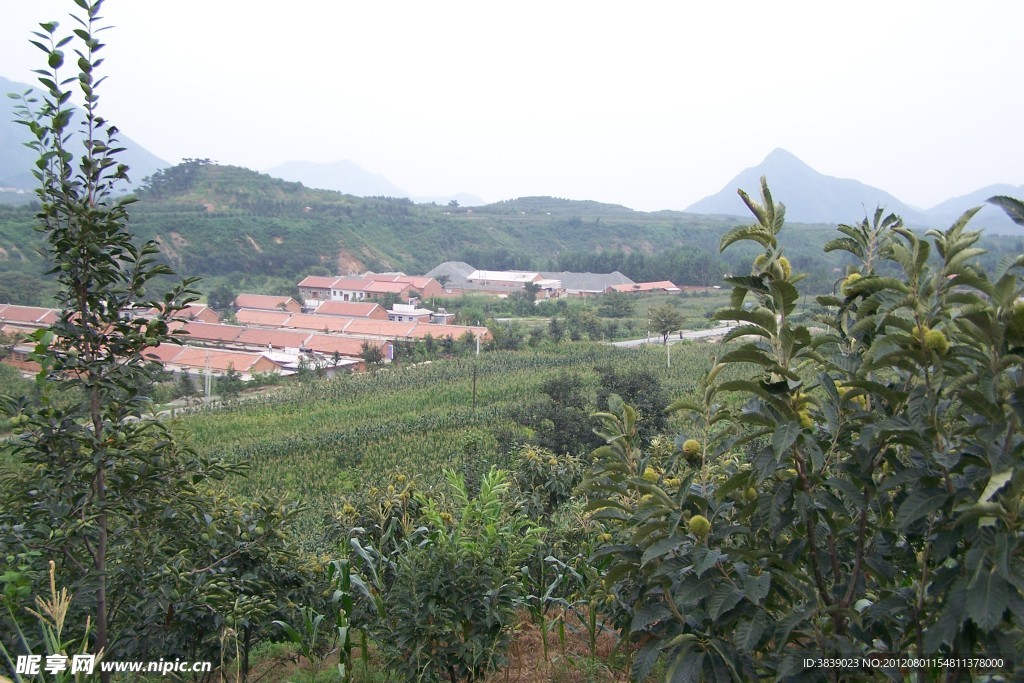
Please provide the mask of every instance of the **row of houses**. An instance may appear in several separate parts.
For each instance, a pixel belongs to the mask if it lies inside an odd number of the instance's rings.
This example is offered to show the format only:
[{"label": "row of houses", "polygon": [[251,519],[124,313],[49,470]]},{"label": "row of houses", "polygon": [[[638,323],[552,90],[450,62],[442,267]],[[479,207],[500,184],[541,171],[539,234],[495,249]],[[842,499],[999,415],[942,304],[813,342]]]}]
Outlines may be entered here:
[{"label": "row of houses", "polygon": [[[486,327],[453,325],[454,316],[441,309],[435,311],[420,306],[425,299],[483,290],[501,295],[523,290],[530,283],[547,296],[581,296],[609,292],[677,292],[701,288],[679,287],[670,282],[636,283],[617,272],[609,274],[477,270],[462,262],[449,262],[435,269],[448,286],[443,286],[435,275],[413,276],[397,273],[307,277],[298,284],[302,302],[286,296],[239,294],[235,301],[235,324],[222,324],[216,311],[201,303],[191,304],[178,314],[174,328],[186,342],[183,346],[167,344],[152,350],[149,355],[169,370],[192,373],[224,374],[231,367],[247,379],[260,372],[293,373],[304,363],[334,371],[364,369],[363,344],[379,349],[385,359],[393,358],[395,343],[469,335],[483,342],[490,335]],[[48,327],[59,318],[60,310],[0,303],[0,333],[20,339],[37,329]],[[27,373],[38,371],[38,366],[30,360],[33,344],[16,342],[5,361]],[[379,305],[386,299],[392,303],[388,310]],[[151,315],[145,311],[132,314]]]},{"label": "row of houses", "polygon": [[[164,344],[147,351],[147,357],[162,364],[168,371],[222,375],[232,368],[248,381],[257,373],[293,374],[304,364],[330,373],[365,370],[364,348],[378,348],[382,359],[393,359],[395,343],[416,341],[430,336],[436,339],[469,335],[484,341],[490,335],[485,327],[442,325],[430,321],[438,314],[411,304],[397,304],[388,312],[377,304],[361,302],[334,302],[311,313],[303,313],[301,305],[292,298],[244,294],[235,299],[237,324],[222,324],[216,312],[204,304],[191,304],[177,315],[170,329],[181,338],[185,345]],[[60,317],[57,309],[0,304],[0,331],[17,340],[24,339],[33,330],[49,326]],[[27,373],[37,373],[40,367],[29,358],[35,345],[16,340],[5,362]],[[135,312],[142,317],[153,315],[153,310]],[[450,321],[448,314],[441,313],[441,319]]]},{"label": "row of houses", "polygon": [[10,304],[0,304],[0,333],[12,343],[3,362],[16,368],[24,374],[36,374],[41,367],[29,358],[34,349],[36,344],[24,340],[33,331],[50,326],[59,319],[61,313],[58,309]]},{"label": "row of houses", "polygon": [[444,280],[449,294],[472,293],[492,293],[500,296],[525,290],[529,285],[536,289],[538,295],[546,298],[569,297],[589,297],[613,292],[636,293],[677,293],[707,291],[709,287],[678,286],[670,281],[646,282],[636,282],[617,271],[605,274],[597,273],[480,270],[464,262],[444,262],[427,273],[425,277]]},{"label": "row of houses", "polygon": [[423,300],[472,293],[488,293],[503,296],[532,287],[541,298],[556,298],[565,296],[584,297],[614,292],[637,293],[707,291],[708,287],[678,286],[669,281],[635,282],[618,271],[605,274],[595,273],[555,272],[477,269],[463,262],[445,262],[423,276],[410,276],[403,273],[365,273],[361,275],[329,276],[308,276],[298,284],[302,299],[301,305],[309,310],[316,309],[328,302],[344,303],[380,301],[390,296],[405,304],[415,304]]},{"label": "row of houses", "polygon": [[297,284],[302,298],[302,305],[310,309],[315,309],[325,301],[348,302],[372,302],[394,297],[400,303],[414,303],[428,298],[443,297],[448,295],[444,287],[434,278],[423,276],[410,276],[403,273],[377,273],[369,272],[362,275],[328,276],[308,276]]},{"label": "row of houses", "polygon": [[565,271],[560,272],[483,270],[461,261],[449,261],[438,265],[424,276],[443,281],[449,294],[454,295],[465,293],[489,293],[501,296],[526,289],[528,285],[534,286],[540,296],[550,298],[566,296],[577,297],[593,296],[604,293],[610,286],[626,284],[632,285],[634,281],[617,271],[610,273],[580,273]]}]

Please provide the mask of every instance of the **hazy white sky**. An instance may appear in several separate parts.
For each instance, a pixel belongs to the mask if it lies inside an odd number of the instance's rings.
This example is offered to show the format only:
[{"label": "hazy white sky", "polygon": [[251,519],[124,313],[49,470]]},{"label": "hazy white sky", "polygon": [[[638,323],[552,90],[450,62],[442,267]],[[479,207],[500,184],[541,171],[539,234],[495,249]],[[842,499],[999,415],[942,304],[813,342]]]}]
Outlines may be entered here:
[{"label": "hazy white sky", "polygon": [[[107,0],[107,23],[102,111],[128,135],[168,162],[196,156],[261,170],[289,160],[352,161],[416,195],[474,194],[487,201],[538,194],[613,202],[644,210],[679,209],[722,188],[739,170],[757,164],[775,147],[784,147],[821,172],[874,184],[921,208],[995,182],[1024,183],[1024,89],[1019,87],[1024,57],[1024,1],[932,0],[649,2],[500,2],[297,0]],[[71,0],[0,0],[0,76],[31,84],[44,56],[26,41],[39,20],[64,19],[75,7]]]}]

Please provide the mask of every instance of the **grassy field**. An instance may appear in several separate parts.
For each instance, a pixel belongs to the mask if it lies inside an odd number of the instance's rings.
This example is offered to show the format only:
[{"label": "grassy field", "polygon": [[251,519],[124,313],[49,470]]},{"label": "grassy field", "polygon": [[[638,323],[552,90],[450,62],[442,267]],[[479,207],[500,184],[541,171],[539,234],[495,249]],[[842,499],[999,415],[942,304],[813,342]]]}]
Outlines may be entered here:
[{"label": "grassy field", "polygon": [[[439,479],[444,468],[472,467],[477,462],[499,462],[515,445],[529,440],[530,426],[517,421],[526,406],[539,399],[541,383],[565,371],[580,375],[594,400],[597,367],[612,366],[620,370],[641,369],[653,371],[670,397],[691,395],[718,349],[716,345],[682,343],[673,347],[671,369],[666,368],[663,348],[620,349],[598,344],[574,344],[547,351],[500,352],[297,385],[269,396],[179,418],[178,425],[199,452],[222,454],[251,464],[250,476],[229,481],[227,485],[243,494],[269,493],[301,501],[309,507],[301,532],[312,542],[317,524],[343,504],[346,496],[357,496],[370,487],[385,485],[398,472],[417,478],[426,487]],[[476,402],[474,408],[474,374],[476,378]]]}]

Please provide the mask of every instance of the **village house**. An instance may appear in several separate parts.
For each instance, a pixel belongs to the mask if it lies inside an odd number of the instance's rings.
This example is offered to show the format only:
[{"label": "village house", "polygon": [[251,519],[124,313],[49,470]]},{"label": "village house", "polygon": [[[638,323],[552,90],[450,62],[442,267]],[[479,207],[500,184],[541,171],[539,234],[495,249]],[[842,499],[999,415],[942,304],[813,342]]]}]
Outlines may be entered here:
[{"label": "village house", "polygon": [[387,319],[391,321],[400,322],[430,322],[433,315],[433,311],[410,304],[394,304],[391,309],[387,311]]},{"label": "village house", "polygon": [[355,302],[380,300],[390,296],[396,297],[400,302],[408,303],[430,297],[445,296],[445,290],[435,279],[418,276],[409,276],[402,273],[390,273],[380,274],[369,272],[360,275],[334,276],[308,276],[297,284],[303,299],[302,303],[308,310],[316,309],[325,301]]},{"label": "village house", "polygon": [[146,352],[146,357],[161,363],[167,372],[184,372],[191,375],[208,374],[212,376],[222,376],[232,369],[240,374],[242,381],[250,381],[256,373],[265,373],[288,374],[285,366],[260,353],[228,350],[208,347],[180,346],[164,344]]},{"label": "village house", "polygon": [[[205,305],[190,305],[169,324],[169,329],[186,345],[166,344],[147,350],[146,357],[162,364],[169,371],[222,374],[232,367],[247,381],[257,372],[293,373],[304,365],[327,373],[366,369],[362,354],[364,344],[381,349],[384,359],[392,359],[394,341],[411,341],[429,336],[458,338],[468,332],[482,341],[490,337],[486,327],[468,327],[437,323],[450,323],[452,316],[443,311],[436,313],[413,304],[397,304],[396,309],[410,319],[401,321],[388,320],[388,312],[373,301],[345,301],[328,298],[335,292],[343,296],[345,291],[334,287],[352,285],[351,278],[329,278],[331,287],[317,289],[322,282],[312,281],[313,288],[322,296],[315,313],[297,312],[298,302],[288,297],[269,297],[261,295],[238,295],[235,304],[247,304],[236,312],[237,325],[221,324],[215,313]],[[22,337],[59,319],[60,312],[55,309],[0,304],[0,331]],[[409,295],[422,285],[429,292],[437,281],[390,274],[388,280],[364,282],[363,295],[399,292]],[[6,361],[26,373],[36,373],[40,367],[28,358],[35,345],[21,343],[14,345]]]},{"label": "village house", "polygon": [[31,330],[50,326],[59,319],[61,312],[57,309],[9,304],[0,304],[0,324],[13,324],[19,327]]},{"label": "village house", "polygon": [[302,305],[308,309],[315,309],[324,301],[332,300],[332,287],[335,281],[339,279],[337,276],[308,276],[298,283],[298,287],[302,298]]},{"label": "village house", "polygon": [[480,270],[467,263],[450,260],[439,265],[424,276],[443,279],[449,295],[468,293],[490,293],[500,296],[525,289],[527,281],[537,286],[546,299],[564,296],[580,297],[601,295],[610,285],[633,284],[632,280],[617,271],[610,273],[545,272],[495,271]]},{"label": "village house", "polygon": [[175,314],[174,318],[207,323],[220,323],[220,317],[215,311],[205,304],[197,303],[193,302],[186,305],[182,310]]},{"label": "village house", "polygon": [[360,302],[331,300],[323,302],[312,312],[317,315],[330,315],[343,317],[377,319],[384,320],[388,319],[388,312],[377,303],[369,302]]},{"label": "village house", "polygon": [[281,311],[297,313],[302,311],[302,305],[290,296],[282,296],[251,294],[239,294],[233,302],[236,309],[250,309],[270,311]]},{"label": "village house", "polygon": [[343,333],[353,320],[365,319],[367,318],[356,318],[326,315],[321,315],[310,313],[304,313],[300,314],[295,314],[290,317],[285,326],[289,328],[301,329],[313,331],[336,333]]},{"label": "village house", "polygon": [[279,328],[286,326],[288,321],[294,314],[290,312],[281,310],[267,310],[242,308],[235,312],[235,320],[241,325]]}]

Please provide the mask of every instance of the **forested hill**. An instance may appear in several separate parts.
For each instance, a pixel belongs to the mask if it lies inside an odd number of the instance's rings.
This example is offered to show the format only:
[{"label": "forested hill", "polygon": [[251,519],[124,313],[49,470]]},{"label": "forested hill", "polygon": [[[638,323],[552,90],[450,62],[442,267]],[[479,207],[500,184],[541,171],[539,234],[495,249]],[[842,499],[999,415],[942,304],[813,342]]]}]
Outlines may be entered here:
[{"label": "forested hill", "polygon": [[316,190],[237,167],[220,166],[194,160],[156,174],[138,194],[139,201],[133,209],[133,221],[141,235],[161,240],[168,258],[182,273],[201,275],[257,270],[283,275],[298,275],[318,266],[334,273],[369,269],[425,272],[446,260],[463,260],[482,268],[559,269],[559,257],[599,251],[650,254],[667,247],[699,242],[700,251],[717,250],[718,237],[731,226],[727,220],[681,215],[666,217],[606,204],[539,197],[511,200],[482,207],[418,205],[406,199],[357,197],[330,191]]},{"label": "forested hill", "polygon": [[[305,275],[391,270],[422,273],[447,260],[465,261],[479,268],[609,272],[618,270],[637,281],[670,279],[678,284],[720,284],[722,274],[749,268],[749,254],[731,250],[723,257],[717,248],[722,234],[736,224],[734,219],[673,212],[644,213],[616,205],[542,197],[519,198],[480,207],[417,205],[407,199],[361,198],[330,191],[316,190],[237,167],[217,165],[204,160],[191,160],[156,173],[137,193],[138,201],[130,207],[131,225],[141,239],[157,240],[166,259],[180,275],[239,280],[258,274],[293,283]],[[0,301],[35,304],[45,287],[42,262],[33,253],[40,236],[34,230],[30,207],[0,207]],[[812,273],[811,281],[826,287],[836,264],[821,258],[821,245],[835,234],[828,226],[792,226],[784,235],[794,267]]]}]

